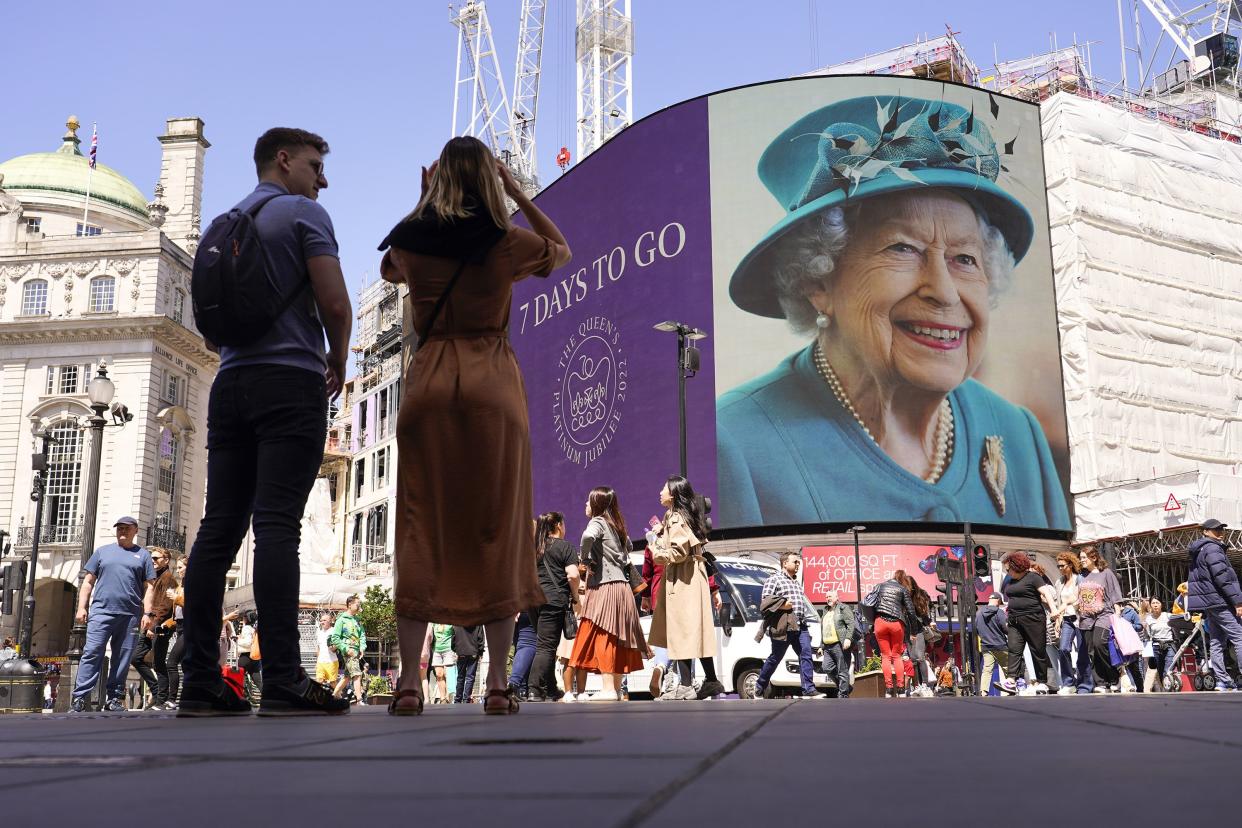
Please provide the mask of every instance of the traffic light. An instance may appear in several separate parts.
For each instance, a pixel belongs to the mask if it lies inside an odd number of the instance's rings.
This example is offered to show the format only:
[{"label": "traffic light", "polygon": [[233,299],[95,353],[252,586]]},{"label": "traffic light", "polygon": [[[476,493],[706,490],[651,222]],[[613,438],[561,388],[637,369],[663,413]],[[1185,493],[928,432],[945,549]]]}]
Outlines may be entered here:
[{"label": "traffic light", "polygon": [[951,619],[952,615],[952,604],[950,591],[953,587],[947,583],[937,583],[935,588],[941,595],[935,599],[936,609],[938,616]]},{"label": "traffic light", "polygon": [[27,561],[14,561],[0,570],[0,614],[7,615],[13,614],[15,602],[14,595],[20,596],[24,590],[26,577]]},{"label": "traffic light", "polygon": [[701,495],[695,495],[695,500],[698,511],[703,520],[705,527],[709,533],[713,528],[713,520],[708,516],[712,510],[712,500],[708,497]]},{"label": "traffic light", "polygon": [[974,574],[978,577],[991,577],[991,572],[990,562],[991,558],[990,548],[985,544],[977,543],[972,546],[971,554]]}]

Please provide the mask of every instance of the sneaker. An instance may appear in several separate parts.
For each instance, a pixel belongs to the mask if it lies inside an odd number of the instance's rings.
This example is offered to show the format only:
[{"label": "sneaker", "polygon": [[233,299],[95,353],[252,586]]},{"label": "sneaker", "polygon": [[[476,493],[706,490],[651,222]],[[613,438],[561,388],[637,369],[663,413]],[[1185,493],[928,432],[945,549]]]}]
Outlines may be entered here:
[{"label": "sneaker", "polygon": [[661,686],[661,695],[670,692],[679,685],[679,680],[676,671],[666,671]]},{"label": "sneaker", "polygon": [[722,683],[718,681],[705,681],[696,693],[696,699],[702,700],[714,697],[725,693],[725,689]]},{"label": "sneaker", "polygon": [[815,692],[808,694],[804,693],[794,697],[795,699],[806,700],[815,700],[827,698],[826,694]]},{"label": "sneaker", "polygon": [[85,697],[75,697],[71,699],[70,712],[77,713],[84,713],[89,712],[89,707]]},{"label": "sneaker", "polygon": [[346,699],[334,697],[328,687],[311,679],[302,670],[299,680],[289,684],[279,684],[272,682],[264,682],[260,707],[258,711],[258,716],[284,716],[339,715],[349,713],[351,703]]},{"label": "sneaker", "polygon": [[1041,682],[1032,685],[1032,689],[1035,695],[1045,695],[1049,694],[1049,689],[1047,685]]},{"label": "sneaker", "polygon": [[1076,688],[1068,686],[1065,686],[1058,689],[1056,693],[1058,695],[1072,695],[1076,694]]},{"label": "sneaker", "polygon": [[588,699],[592,702],[617,702],[621,700],[619,695],[615,692],[611,691],[601,691]]},{"label": "sneaker", "polygon": [[174,711],[178,710],[178,704],[170,700],[165,702],[161,705],[160,709],[166,711]]},{"label": "sneaker", "polygon": [[566,703],[574,703],[579,701],[578,694],[571,692],[565,692],[560,700],[561,702]]},{"label": "sneaker", "polygon": [[1097,686],[1092,690],[1092,694],[1107,694],[1111,691],[1106,687]]},{"label": "sneaker", "polygon": [[1018,693],[1017,682],[1013,679],[1008,678],[1001,680],[998,684],[998,688],[1001,693],[1015,695]]},{"label": "sneaker", "polygon": [[249,702],[221,680],[214,686],[203,687],[191,685],[183,685],[177,705],[177,718],[184,718],[250,715],[252,708]]},{"label": "sneaker", "polygon": [[1121,689],[1119,684],[1113,684],[1108,687],[1108,692],[1113,693],[1120,693]]},{"label": "sneaker", "polygon": [[123,701],[119,698],[112,698],[106,702],[102,709],[106,712],[126,712],[127,709]]},{"label": "sneaker", "polygon": [[649,691],[653,699],[658,699],[662,692],[662,681],[665,670],[662,666],[657,664],[653,668],[649,684]]}]

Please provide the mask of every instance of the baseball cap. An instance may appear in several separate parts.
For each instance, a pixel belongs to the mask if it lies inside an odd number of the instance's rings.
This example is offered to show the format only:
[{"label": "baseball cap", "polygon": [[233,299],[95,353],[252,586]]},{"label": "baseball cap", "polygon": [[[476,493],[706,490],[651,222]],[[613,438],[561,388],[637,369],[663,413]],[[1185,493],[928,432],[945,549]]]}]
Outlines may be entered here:
[{"label": "baseball cap", "polygon": [[989,600],[995,599],[1004,602],[1004,597],[1000,592],[995,592],[990,595]]},{"label": "baseball cap", "polygon": [[1201,529],[1215,530],[1227,528],[1227,525],[1213,518],[1204,521],[1201,525]]},{"label": "baseball cap", "polygon": [[139,525],[137,520],[131,516],[122,516],[115,521],[114,526],[131,525],[136,527]]}]

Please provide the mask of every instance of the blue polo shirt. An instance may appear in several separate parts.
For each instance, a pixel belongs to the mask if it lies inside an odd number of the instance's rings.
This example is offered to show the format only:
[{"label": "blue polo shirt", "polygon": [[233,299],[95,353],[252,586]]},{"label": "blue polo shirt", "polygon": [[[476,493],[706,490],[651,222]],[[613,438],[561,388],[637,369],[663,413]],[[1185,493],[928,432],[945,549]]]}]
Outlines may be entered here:
[{"label": "blue polo shirt", "polygon": [[[270,263],[273,280],[282,296],[308,283],[307,259],[319,256],[339,256],[332,222],[326,210],[315,201],[301,195],[290,195],[280,184],[262,181],[254,191],[235,206],[239,209],[248,209],[265,196],[279,194],[262,208],[255,219],[256,228]],[[317,311],[312,289],[308,285],[260,339],[245,346],[221,348],[221,371],[237,367],[256,365],[279,365],[306,369],[320,375],[326,370],[325,332]]]},{"label": "blue polo shirt", "polygon": [[96,580],[91,595],[91,611],[119,615],[126,614],[137,616],[141,614],[145,583],[156,578],[155,568],[149,552],[139,545],[128,550],[114,543],[97,548],[86,564],[85,571],[95,576]]}]

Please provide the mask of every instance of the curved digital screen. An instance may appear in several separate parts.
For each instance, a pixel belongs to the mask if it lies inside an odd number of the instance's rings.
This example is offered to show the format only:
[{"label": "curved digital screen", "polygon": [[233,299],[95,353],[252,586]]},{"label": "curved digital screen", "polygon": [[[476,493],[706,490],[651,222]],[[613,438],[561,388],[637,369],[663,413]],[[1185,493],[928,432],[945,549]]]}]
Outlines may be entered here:
[{"label": "curved digital screen", "polygon": [[713,500],[716,528],[802,527],[850,521],[945,523],[1069,531],[1068,452],[1038,107],[965,86],[902,77],[847,76],[794,79],[725,91],[668,108],[634,124],[541,193],[536,202],[558,223],[573,249],[574,259],[548,279],[527,279],[516,287],[509,331],[528,386],[537,510],[566,512],[573,532],[590,488],[614,486],[631,525],[660,512],[659,489],[679,467],[678,337],[654,326],[669,320],[702,330],[698,372],[686,380],[687,477]]}]

